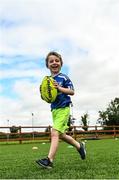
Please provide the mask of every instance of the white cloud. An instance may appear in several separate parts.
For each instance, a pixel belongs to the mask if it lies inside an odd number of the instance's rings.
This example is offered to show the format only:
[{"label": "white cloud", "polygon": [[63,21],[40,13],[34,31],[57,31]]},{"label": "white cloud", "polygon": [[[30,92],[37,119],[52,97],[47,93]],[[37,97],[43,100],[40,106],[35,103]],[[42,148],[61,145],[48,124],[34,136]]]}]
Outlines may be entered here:
[{"label": "white cloud", "polygon": [[[9,118],[10,124],[11,125],[31,125],[32,119],[32,113],[34,113],[34,125],[44,125],[44,122],[46,125],[47,120],[51,125],[51,117],[49,105],[47,105],[41,100],[39,90],[39,85],[38,83],[34,84],[31,83],[26,80],[16,81],[15,86],[14,84],[13,92],[18,95],[18,99],[16,99],[1,97],[0,100],[1,104],[0,109],[0,119],[2,119],[1,124],[4,125]],[[46,118],[46,112],[49,117],[48,119],[44,119]]]},{"label": "white cloud", "polygon": [[0,94],[3,90],[3,87],[0,83]]},{"label": "white cloud", "polygon": [[40,70],[39,69],[31,70],[18,70],[13,69],[9,70],[5,70],[1,71],[1,77],[0,78],[7,78],[7,79],[11,78],[15,78],[30,77],[36,77],[37,79],[43,77],[41,76],[45,73],[40,72]]}]

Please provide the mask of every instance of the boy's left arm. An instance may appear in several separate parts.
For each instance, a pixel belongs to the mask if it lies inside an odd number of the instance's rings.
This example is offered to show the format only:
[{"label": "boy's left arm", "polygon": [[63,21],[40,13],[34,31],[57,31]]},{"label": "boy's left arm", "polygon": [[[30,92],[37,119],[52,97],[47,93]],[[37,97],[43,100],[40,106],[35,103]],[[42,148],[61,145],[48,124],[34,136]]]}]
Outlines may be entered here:
[{"label": "boy's left arm", "polygon": [[74,95],[74,90],[69,88],[67,88],[60,86],[55,80],[54,83],[54,87],[60,91],[60,92],[70,95]]}]

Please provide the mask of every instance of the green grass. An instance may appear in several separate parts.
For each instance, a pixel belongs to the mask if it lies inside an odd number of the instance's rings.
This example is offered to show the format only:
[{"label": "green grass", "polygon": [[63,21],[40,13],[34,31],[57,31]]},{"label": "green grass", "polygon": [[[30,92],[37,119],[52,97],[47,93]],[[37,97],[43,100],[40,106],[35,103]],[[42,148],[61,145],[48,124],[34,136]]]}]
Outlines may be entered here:
[{"label": "green grass", "polygon": [[[44,144],[40,143],[32,144],[18,144],[0,145],[0,179],[118,179],[119,177],[119,140],[109,139],[111,140],[91,140],[87,141],[87,160],[81,160],[75,148],[68,148],[68,144],[60,142],[59,148],[54,163],[54,168],[50,170],[44,169],[38,166],[34,161],[38,159],[46,156],[48,152],[50,144],[48,143]],[[37,146],[39,150],[32,150],[32,146]]]}]

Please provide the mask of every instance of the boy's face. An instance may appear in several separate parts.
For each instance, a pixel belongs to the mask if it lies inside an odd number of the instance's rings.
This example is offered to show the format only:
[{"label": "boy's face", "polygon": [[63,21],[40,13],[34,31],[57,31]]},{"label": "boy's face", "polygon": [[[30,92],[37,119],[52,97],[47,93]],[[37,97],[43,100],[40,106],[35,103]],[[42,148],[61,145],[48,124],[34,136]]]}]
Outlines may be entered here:
[{"label": "boy's face", "polygon": [[52,74],[56,74],[60,72],[61,67],[61,63],[60,58],[54,55],[50,55],[48,58],[48,68],[50,69],[51,73]]}]

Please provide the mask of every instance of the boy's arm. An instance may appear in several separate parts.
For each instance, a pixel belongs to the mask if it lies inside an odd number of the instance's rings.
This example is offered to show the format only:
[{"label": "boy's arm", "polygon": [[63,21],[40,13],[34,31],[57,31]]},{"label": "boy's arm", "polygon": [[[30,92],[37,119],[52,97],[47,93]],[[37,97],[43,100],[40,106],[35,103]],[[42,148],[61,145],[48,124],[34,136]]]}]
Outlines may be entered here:
[{"label": "boy's arm", "polygon": [[63,88],[65,87],[58,86],[58,88],[57,88],[60,92],[70,95],[74,95],[74,90],[67,88]]},{"label": "boy's arm", "polygon": [[74,90],[67,88],[61,87],[55,80],[54,82],[54,87],[60,91],[60,92],[70,95],[74,95]]}]

